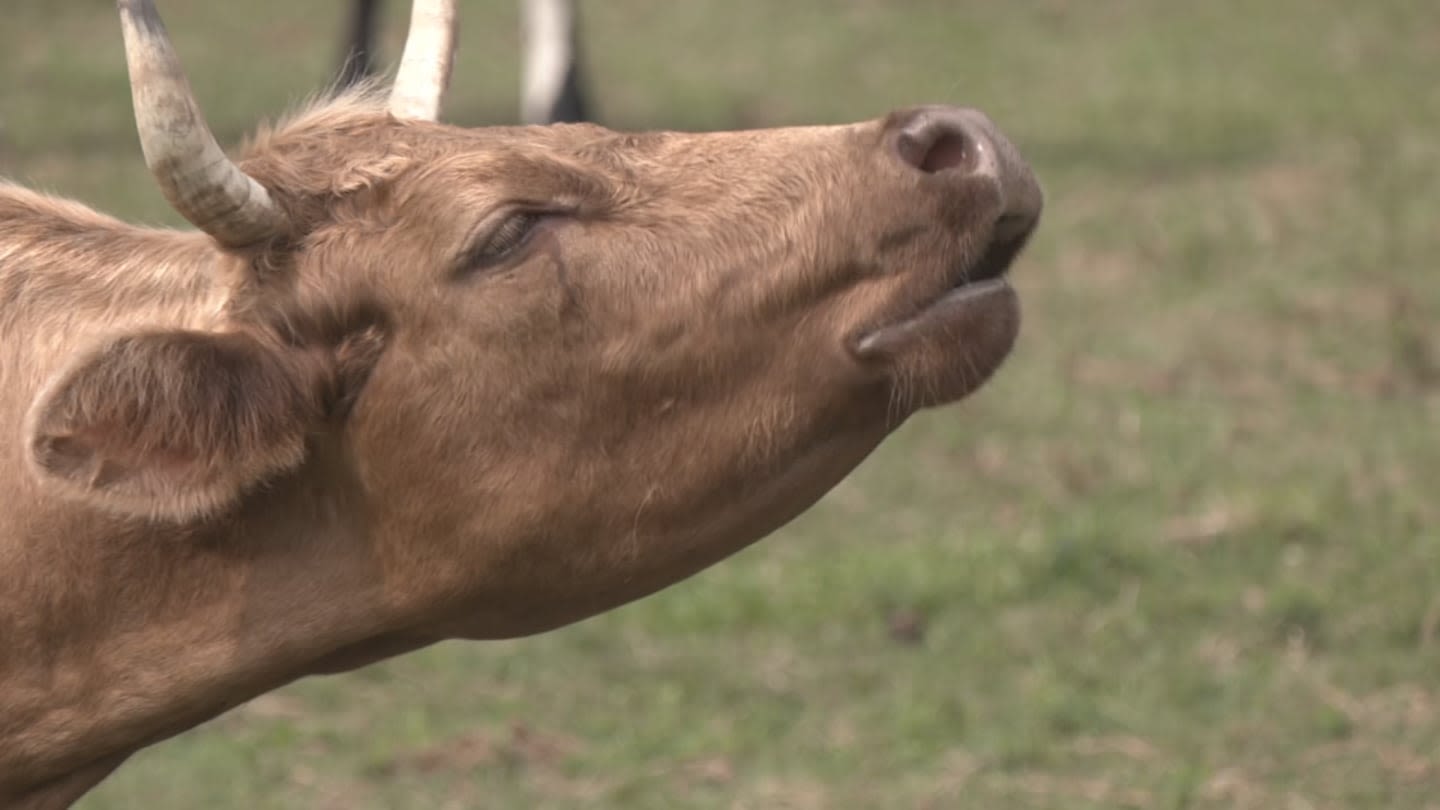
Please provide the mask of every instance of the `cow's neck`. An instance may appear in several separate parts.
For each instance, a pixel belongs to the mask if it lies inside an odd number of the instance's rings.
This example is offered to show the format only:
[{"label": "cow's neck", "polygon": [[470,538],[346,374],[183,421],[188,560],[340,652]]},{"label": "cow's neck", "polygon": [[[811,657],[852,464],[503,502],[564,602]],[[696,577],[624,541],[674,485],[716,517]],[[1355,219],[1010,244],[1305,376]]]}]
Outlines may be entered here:
[{"label": "cow's neck", "polygon": [[251,697],[318,669],[346,669],[426,642],[399,633],[386,609],[385,579],[356,522],[362,511],[352,502],[357,496],[332,469],[275,489],[283,495],[203,528],[171,531],[61,506],[35,511],[29,524],[0,526],[10,543],[0,550],[8,585],[0,600],[0,805],[17,792],[96,769],[99,764],[195,725]]},{"label": "cow's neck", "polygon": [[208,719],[241,701],[319,668],[343,669],[425,641],[406,637],[388,619],[384,580],[360,525],[364,512],[341,450],[319,439],[315,455],[293,480],[257,495],[236,513],[193,528],[166,527],[77,505],[40,492],[33,477],[25,475],[18,427],[40,387],[90,342],[130,328],[204,328],[221,318],[225,296],[211,274],[215,247],[202,235],[132,228],[77,205],[0,184],[0,422],[7,430],[0,442],[0,492],[0,740],[0,806],[64,806],[63,797],[99,779],[130,752]]},{"label": "cow's neck", "polygon": [[[110,330],[133,324],[198,326],[217,321],[225,300],[213,272],[218,251],[204,234],[131,227],[79,204],[0,184],[0,303],[0,336],[27,335],[27,348],[64,352],[64,341],[102,326]],[[33,344],[37,333],[48,339],[43,347]]]}]

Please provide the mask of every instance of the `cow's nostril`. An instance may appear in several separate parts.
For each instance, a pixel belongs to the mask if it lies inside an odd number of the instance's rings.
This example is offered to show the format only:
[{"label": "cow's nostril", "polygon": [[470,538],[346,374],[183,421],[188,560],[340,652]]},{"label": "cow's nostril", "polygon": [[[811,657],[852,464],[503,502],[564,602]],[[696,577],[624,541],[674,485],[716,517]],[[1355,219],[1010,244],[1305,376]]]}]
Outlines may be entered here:
[{"label": "cow's nostril", "polygon": [[896,135],[895,148],[902,160],[910,166],[928,174],[954,169],[973,172],[978,162],[980,146],[963,123],[943,114],[926,111],[911,121]]},{"label": "cow's nostril", "polygon": [[947,169],[962,166],[969,162],[973,144],[960,133],[947,133],[940,136],[930,148],[918,166],[923,172],[934,173]]}]

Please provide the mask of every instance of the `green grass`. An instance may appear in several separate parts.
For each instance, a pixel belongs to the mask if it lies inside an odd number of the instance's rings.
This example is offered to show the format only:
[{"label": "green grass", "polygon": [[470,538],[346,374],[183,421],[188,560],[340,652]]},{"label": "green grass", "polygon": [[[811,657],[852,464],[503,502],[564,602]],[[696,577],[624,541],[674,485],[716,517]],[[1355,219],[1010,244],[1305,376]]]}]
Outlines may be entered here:
[{"label": "green grass", "polygon": [[[1038,240],[1016,270],[1028,317],[1019,349],[997,379],[971,402],[918,417],[809,514],[753,549],[661,595],[556,633],[500,644],[448,644],[349,675],[305,680],[139,755],[80,807],[967,808],[1440,808],[1440,276],[1440,10],[1429,0],[1165,3],[1137,0],[979,2],[828,0],[656,3],[612,0],[586,8],[600,112],[614,126],[702,128],[855,120],[925,100],[986,108],[1022,146],[1046,184],[1050,203]],[[135,142],[112,3],[9,0],[0,38],[0,173],[145,221],[176,222],[145,174]],[[337,50],[338,4],[170,1],[161,4],[214,126],[228,142],[322,84]],[[463,47],[448,117],[467,124],[508,121],[516,105],[516,18],[509,2],[465,3]],[[391,55],[405,15],[396,5],[390,19]]]}]

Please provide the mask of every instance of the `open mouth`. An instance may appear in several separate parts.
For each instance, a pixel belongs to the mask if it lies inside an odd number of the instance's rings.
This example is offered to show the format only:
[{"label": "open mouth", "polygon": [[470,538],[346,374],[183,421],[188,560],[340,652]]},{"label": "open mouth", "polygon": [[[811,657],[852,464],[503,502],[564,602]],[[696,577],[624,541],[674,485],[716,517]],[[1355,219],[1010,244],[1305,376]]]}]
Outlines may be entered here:
[{"label": "open mouth", "polygon": [[961,273],[954,289],[962,289],[967,286],[1002,278],[1027,242],[1034,226],[1034,220],[1024,217],[1007,215],[1000,218],[995,226],[991,244],[979,262],[966,273]]},{"label": "open mouth", "polygon": [[1001,310],[1013,309],[1015,296],[1005,276],[1012,263],[1027,243],[1036,221],[1027,217],[1004,216],[996,224],[991,242],[979,261],[955,274],[952,285],[934,299],[922,304],[913,314],[891,325],[876,328],[860,335],[851,343],[853,353],[863,360],[893,355],[914,341],[934,331],[963,332],[967,324],[984,318],[991,302],[1001,303]]}]

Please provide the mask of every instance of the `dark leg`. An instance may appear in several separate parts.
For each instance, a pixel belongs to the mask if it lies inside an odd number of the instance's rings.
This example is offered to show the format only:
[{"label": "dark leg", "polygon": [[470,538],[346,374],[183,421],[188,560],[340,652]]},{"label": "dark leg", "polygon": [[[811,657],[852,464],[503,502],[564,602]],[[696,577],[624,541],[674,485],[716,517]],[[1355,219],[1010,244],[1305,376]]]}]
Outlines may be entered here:
[{"label": "dark leg", "polygon": [[342,61],[336,84],[341,89],[348,88],[364,78],[370,76],[374,69],[374,52],[376,24],[381,0],[353,0]]}]

